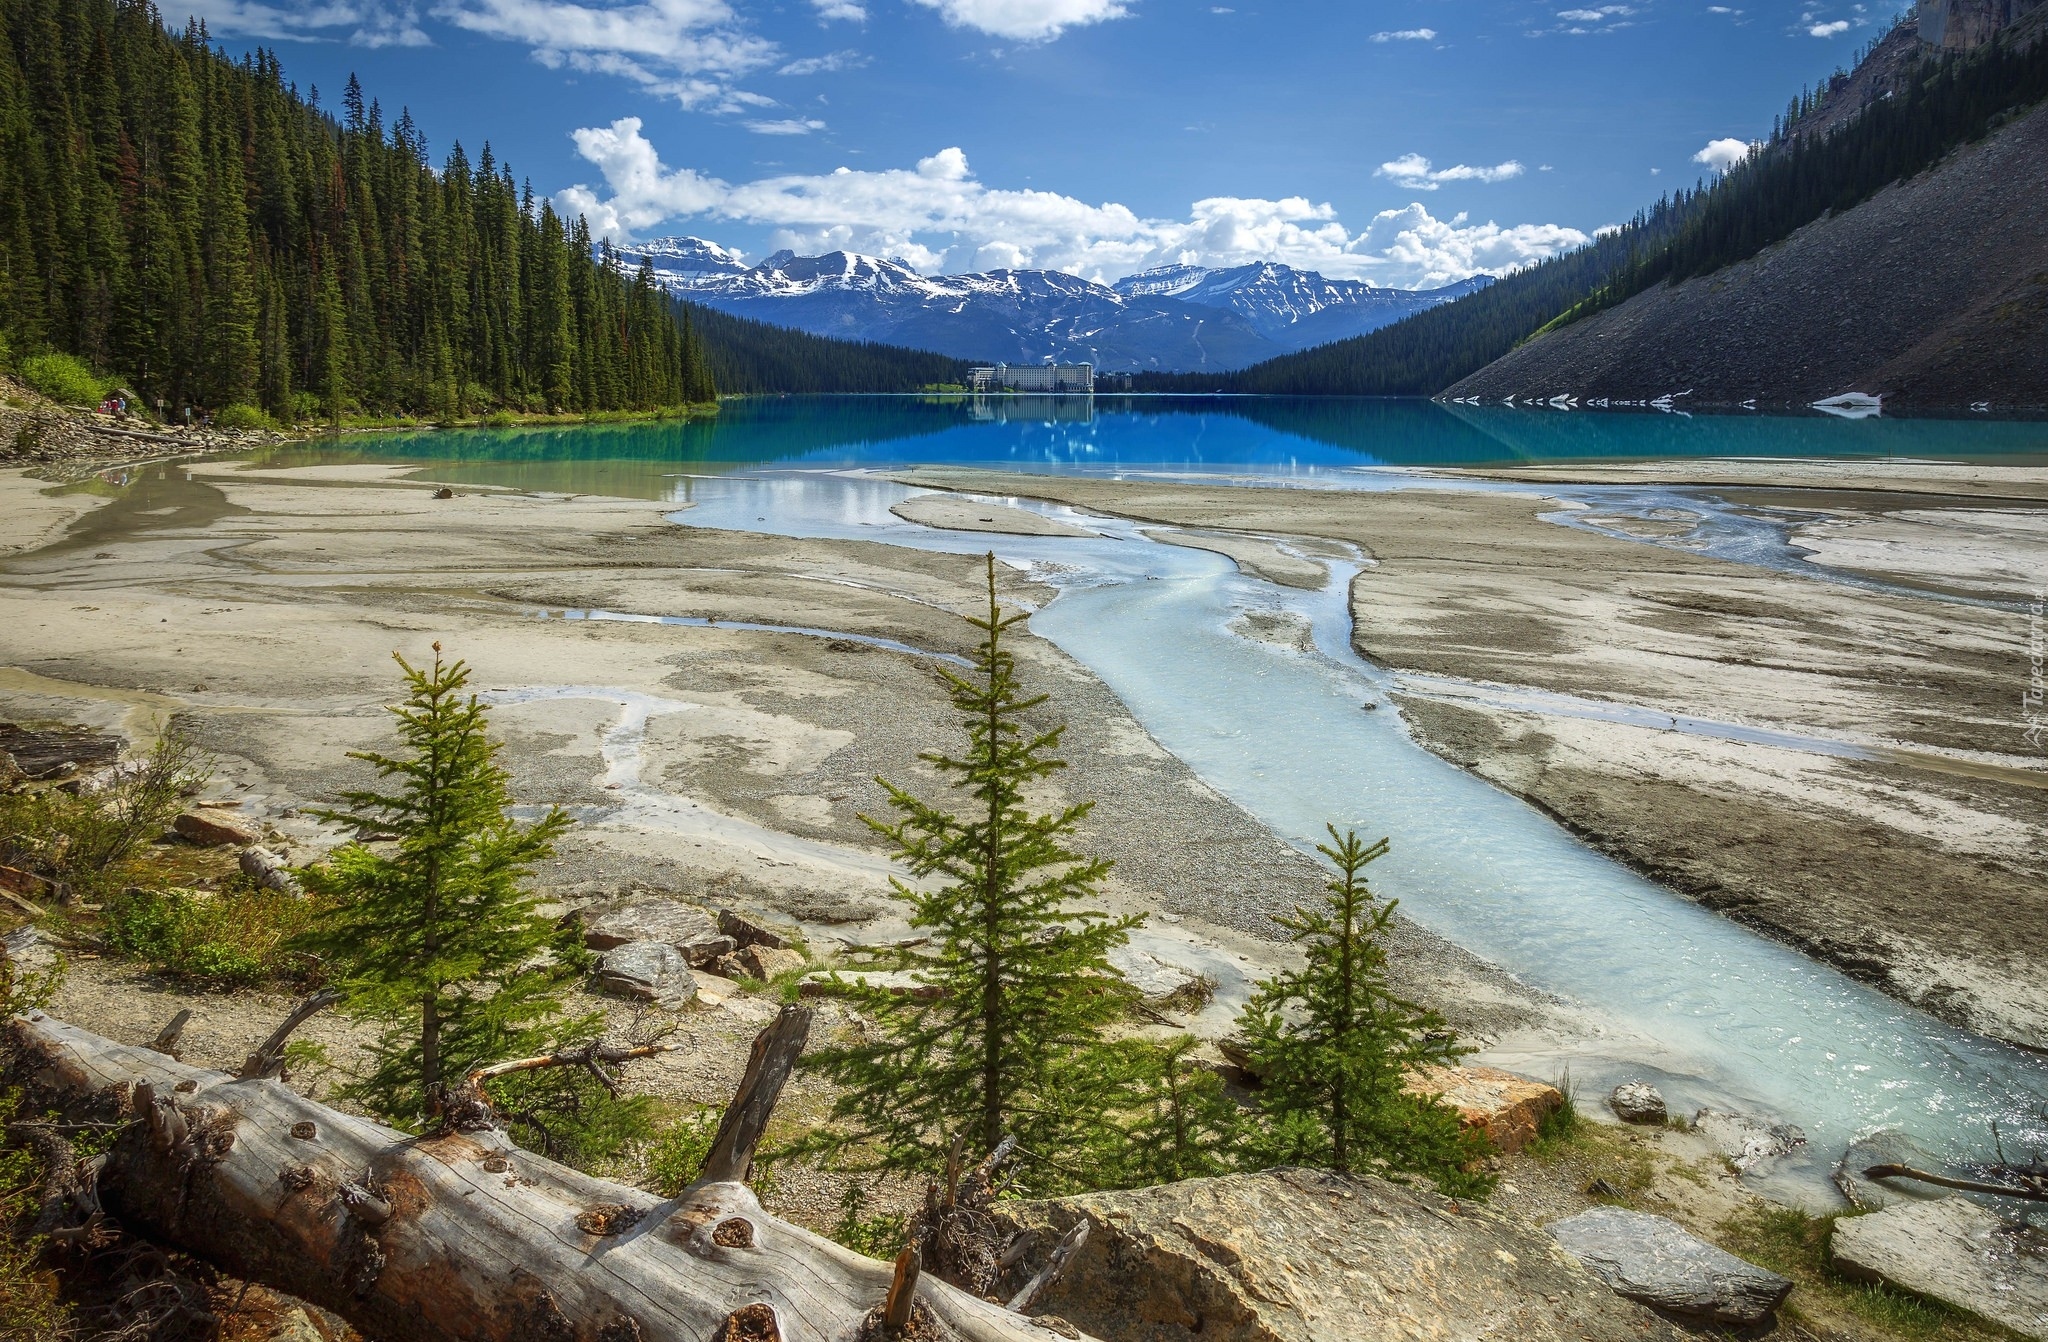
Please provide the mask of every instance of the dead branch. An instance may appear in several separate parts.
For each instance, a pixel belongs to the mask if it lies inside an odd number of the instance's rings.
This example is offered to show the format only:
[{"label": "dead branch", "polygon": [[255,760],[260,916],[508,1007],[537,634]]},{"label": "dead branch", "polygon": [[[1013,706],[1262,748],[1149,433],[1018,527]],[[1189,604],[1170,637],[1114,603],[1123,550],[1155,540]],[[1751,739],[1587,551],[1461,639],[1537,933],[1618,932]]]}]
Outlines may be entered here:
[{"label": "dead branch", "polygon": [[149,1047],[174,1059],[179,1058],[179,1044],[184,1030],[191,1019],[192,1013],[189,1008],[179,1010],[162,1029]]},{"label": "dead branch", "polygon": [[342,995],[334,989],[322,989],[303,1001],[246,1060],[239,1074],[239,1079],[248,1080],[273,1078],[283,1071],[286,1044],[291,1034],[318,1012],[339,1001]]},{"label": "dead branch", "polygon": [[890,1288],[883,1307],[882,1322],[884,1329],[893,1335],[899,1333],[909,1325],[922,1265],[915,1246],[905,1245],[896,1259]]},{"label": "dead branch", "polygon": [[1059,1279],[1085,1244],[1088,1237],[1089,1222],[1084,1218],[1076,1222],[1055,1246],[1046,1264],[1008,1303],[1007,1308],[1018,1313],[1027,1313]]},{"label": "dead branch", "polygon": [[746,1072],[735,1095],[726,1110],[698,1178],[704,1183],[719,1183],[744,1179],[778,1098],[806,1042],[814,1012],[806,1006],[785,1005],[775,1021],[755,1038]]}]

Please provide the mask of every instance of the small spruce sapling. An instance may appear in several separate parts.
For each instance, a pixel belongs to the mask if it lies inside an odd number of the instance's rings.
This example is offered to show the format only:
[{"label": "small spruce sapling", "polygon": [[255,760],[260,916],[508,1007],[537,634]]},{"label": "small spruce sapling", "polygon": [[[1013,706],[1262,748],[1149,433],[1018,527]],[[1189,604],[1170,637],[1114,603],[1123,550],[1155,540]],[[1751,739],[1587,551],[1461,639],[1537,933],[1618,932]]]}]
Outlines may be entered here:
[{"label": "small spruce sapling", "polygon": [[1047,1174],[1045,1185],[1089,1183],[1071,1155],[1099,1140],[1103,1113],[1077,1097],[1118,1094],[1126,1066],[1102,1034],[1127,1008],[1131,993],[1106,957],[1141,920],[1087,910],[1111,864],[1068,846],[1092,802],[1037,815],[1026,805],[1025,790],[1066,766],[1055,756],[1064,728],[1036,731],[1026,720],[1046,696],[1026,697],[1004,635],[1026,616],[1004,613],[996,595],[994,555],[988,555],[986,614],[969,618],[982,635],[972,675],[946,675],[968,739],[964,753],[922,756],[966,793],[964,810],[954,813],[881,779],[899,820],[862,819],[891,842],[912,879],[940,878],[925,888],[895,879],[895,892],[912,907],[911,925],[930,934],[934,953],[914,960],[912,972],[930,991],[910,996],[849,983],[845,989],[869,1020],[863,1038],[814,1052],[808,1062],[844,1088],[833,1112],[857,1130],[832,1140],[843,1150],[870,1141],[873,1169],[939,1170],[956,1135],[981,1154],[1012,1134]]},{"label": "small spruce sapling", "polygon": [[[394,790],[345,792],[346,809],[318,813],[323,818],[396,839],[398,851],[387,857],[357,841],[304,874],[308,890],[334,906],[301,944],[327,961],[345,1013],[384,1026],[366,1068],[340,1091],[401,1126],[420,1126],[438,1112],[445,1096],[477,1065],[543,1052],[602,1033],[599,1015],[571,1016],[565,1002],[587,959],[579,944],[541,915],[522,883],[571,822],[556,808],[525,827],[509,816],[508,773],[496,763],[485,707],[467,689],[467,664],[444,662],[438,642],[432,667],[416,668],[398,656],[411,694],[394,709],[406,754],[350,753],[398,784]],[[523,1143],[564,1159],[593,1160],[645,1131],[644,1103],[622,1100],[569,1068],[501,1080],[492,1097]]]},{"label": "small spruce sapling", "polygon": [[1424,1174],[1454,1195],[1483,1193],[1491,1181],[1476,1169],[1488,1151],[1483,1139],[1463,1128],[1457,1113],[1404,1087],[1420,1068],[1454,1064],[1465,1052],[1438,1014],[1395,996],[1387,984],[1385,944],[1396,902],[1377,900],[1368,887],[1363,869],[1388,851],[1387,839],[1367,846],[1353,831],[1340,836],[1332,825],[1329,843],[1317,848],[1337,869],[1323,907],[1276,918],[1307,956],[1304,966],[1262,981],[1242,1017],[1244,1045],[1264,1083],[1258,1098],[1269,1119],[1268,1142],[1273,1158],[1351,1172],[1362,1169]]}]

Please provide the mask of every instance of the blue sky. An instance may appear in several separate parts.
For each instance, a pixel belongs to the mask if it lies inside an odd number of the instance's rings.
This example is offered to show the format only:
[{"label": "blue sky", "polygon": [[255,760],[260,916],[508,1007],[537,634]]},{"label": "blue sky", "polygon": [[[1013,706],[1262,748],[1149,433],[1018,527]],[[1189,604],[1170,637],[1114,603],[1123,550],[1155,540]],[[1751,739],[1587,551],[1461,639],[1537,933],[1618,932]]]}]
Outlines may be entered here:
[{"label": "blue sky", "polygon": [[1439,284],[1546,256],[1713,170],[1703,162],[1764,134],[1785,102],[1883,31],[1891,11],[1863,4],[1609,0],[1357,0],[1353,3],[1181,0],[474,0],[186,0],[229,51],[272,45],[299,86],[317,85],[331,107],[351,70],[392,115],[408,105],[438,158],[456,138],[474,154],[485,139],[542,193],[623,240],[689,232],[758,257],[785,245],[806,253],[842,247],[905,258],[929,273],[1034,264],[1105,279],[1175,260],[1221,266],[1265,259],[1406,288]]}]

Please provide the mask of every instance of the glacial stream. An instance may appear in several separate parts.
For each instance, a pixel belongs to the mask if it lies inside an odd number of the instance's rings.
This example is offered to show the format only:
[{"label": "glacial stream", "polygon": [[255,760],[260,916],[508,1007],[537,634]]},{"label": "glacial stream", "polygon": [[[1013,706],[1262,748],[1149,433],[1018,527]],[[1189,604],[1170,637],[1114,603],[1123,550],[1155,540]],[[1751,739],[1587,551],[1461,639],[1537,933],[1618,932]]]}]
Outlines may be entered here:
[{"label": "glacial stream", "polygon": [[[1010,502],[1105,532],[1103,539],[1033,538],[939,531],[900,521],[888,508],[918,490],[850,473],[788,472],[693,481],[694,506],[673,516],[684,525],[873,540],[953,553],[987,550],[1058,588],[1060,596],[1033,614],[1030,627],[1098,674],[1163,746],[1286,840],[1309,849],[1330,822],[1393,838],[1391,855],[1373,866],[1376,887],[1422,925],[1504,967],[1526,982],[1586,1005],[1599,1023],[1592,1038],[1493,1057],[1507,1066],[1572,1079],[1589,1095],[1632,1076],[1658,1081],[1680,1113],[1697,1104],[1742,1108],[1798,1123],[1810,1136],[1809,1179],[1858,1135],[1893,1126],[1958,1157],[1987,1150],[1992,1121],[2009,1142],[2041,1141],[2048,1061],[1948,1026],[1656,886],[1583,845],[1537,811],[1417,746],[1384,703],[1390,678],[1351,652],[1345,594],[1355,566],[1336,562],[1322,591],[1292,591],[1243,576],[1221,555],[1146,540],[1134,525],[1025,501]],[[1313,655],[1233,634],[1230,624],[1247,611],[1288,612],[1313,627]],[[1808,748],[1854,753],[1817,740]]]}]

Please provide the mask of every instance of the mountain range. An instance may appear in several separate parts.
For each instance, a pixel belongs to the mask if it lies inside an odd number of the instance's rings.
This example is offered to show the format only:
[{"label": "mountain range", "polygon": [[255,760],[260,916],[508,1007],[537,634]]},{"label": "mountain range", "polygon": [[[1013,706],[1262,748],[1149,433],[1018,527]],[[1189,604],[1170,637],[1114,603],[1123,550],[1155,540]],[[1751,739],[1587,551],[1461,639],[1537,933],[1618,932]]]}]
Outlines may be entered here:
[{"label": "mountain range", "polygon": [[1016,362],[1088,362],[1105,371],[1221,371],[1372,331],[1490,284],[1486,275],[1433,290],[1410,291],[1333,278],[1274,262],[1222,269],[1173,264],[1104,284],[1054,270],[1006,269],[926,277],[906,262],[841,251],[806,258],[783,250],[750,267],[736,252],[700,238],[674,236],[619,249],[629,268],[648,261],[658,282],[679,297],[723,312],[825,336],[934,350],[963,358]]}]

